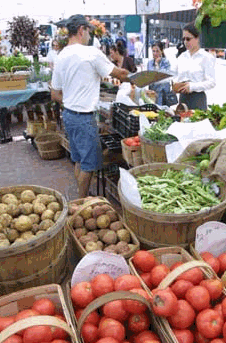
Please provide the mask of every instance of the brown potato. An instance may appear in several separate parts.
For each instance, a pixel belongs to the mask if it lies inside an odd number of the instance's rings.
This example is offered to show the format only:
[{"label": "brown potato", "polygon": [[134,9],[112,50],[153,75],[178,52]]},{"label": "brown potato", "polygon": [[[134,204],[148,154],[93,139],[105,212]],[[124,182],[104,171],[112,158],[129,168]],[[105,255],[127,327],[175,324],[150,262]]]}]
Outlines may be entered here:
[{"label": "brown potato", "polygon": [[117,236],[120,241],[125,241],[123,242],[129,243],[131,238],[130,235],[129,231],[125,229],[121,229],[116,232]]},{"label": "brown potato", "polygon": [[96,218],[104,214],[105,214],[105,210],[102,208],[103,207],[98,205],[94,207],[92,211],[92,214],[93,218]]},{"label": "brown potato", "polygon": [[110,224],[110,220],[109,216],[105,215],[102,215],[98,217],[97,220],[97,225],[100,229],[104,229],[108,228]]},{"label": "brown potato", "polygon": [[115,232],[113,231],[109,231],[103,236],[102,241],[107,244],[115,244],[117,241],[117,236]]},{"label": "brown potato", "polygon": [[91,237],[94,242],[97,242],[98,241],[98,237],[95,233],[90,231],[90,232],[87,233],[87,236]]},{"label": "brown potato", "polygon": [[114,231],[117,231],[123,229],[123,225],[121,221],[117,221],[110,224],[110,229]]},{"label": "brown potato", "polygon": [[87,233],[87,229],[85,228],[77,228],[74,232],[76,237],[79,238],[86,235]]},{"label": "brown potato", "polygon": [[106,215],[108,215],[111,221],[111,222],[115,222],[118,221],[118,215],[116,211],[110,210],[106,212]]},{"label": "brown potato", "polygon": [[79,239],[80,243],[85,247],[87,243],[93,241],[91,236],[85,235],[86,236],[81,236]]},{"label": "brown potato", "polygon": [[104,248],[104,251],[117,254],[117,250],[115,245],[113,244],[111,245],[110,245]]},{"label": "brown potato", "polygon": [[74,228],[79,228],[84,227],[84,220],[80,215],[76,215],[78,216],[74,217],[72,224]]},{"label": "brown potato", "polygon": [[89,218],[91,219],[87,219],[85,222],[85,227],[89,230],[93,231],[97,229],[97,222],[95,218]]},{"label": "brown potato", "polygon": [[116,249],[119,254],[121,254],[126,253],[130,251],[130,247],[129,247],[128,243],[124,242],[125,241],[121,241],[116,244]]}]

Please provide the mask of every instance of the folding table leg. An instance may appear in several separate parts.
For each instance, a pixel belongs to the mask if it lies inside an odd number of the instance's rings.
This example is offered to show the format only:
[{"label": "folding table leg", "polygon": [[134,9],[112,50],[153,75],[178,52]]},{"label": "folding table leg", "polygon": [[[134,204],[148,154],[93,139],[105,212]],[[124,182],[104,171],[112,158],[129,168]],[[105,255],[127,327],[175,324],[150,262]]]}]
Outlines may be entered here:
[{"label": "folding table leg", "polygon": [[101,171],[102,175],[102,184],[103,192],[103,196],[106,197],[105,188],[105,182],[104,173],[104,169],[103,167]]},{"label": "folding table leg", "polygon": [[100,191],[99,186],[100,176],[100,172],[98,169],[96,173],[97,173],[97,196],[99,196]]}]

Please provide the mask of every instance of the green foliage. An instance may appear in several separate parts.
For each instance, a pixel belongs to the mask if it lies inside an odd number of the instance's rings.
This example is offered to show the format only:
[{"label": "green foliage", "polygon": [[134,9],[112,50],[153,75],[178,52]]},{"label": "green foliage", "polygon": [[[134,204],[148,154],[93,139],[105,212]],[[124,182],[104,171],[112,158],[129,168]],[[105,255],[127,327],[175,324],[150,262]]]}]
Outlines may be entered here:
[{"label": "green foliage", "polygon": [[192,122],[201,121],[199,120],[209,119],[213,126],[217,129],[221,129],[225,127],[224,124],[225,123],[221,123],[222,117],[223,119],[226,115],[226,103],[225,103],[221,106],[217,104],[209,105],[207,111],[205,111],[198,109],[195,110],[193,115],[190,117],[190,121]]},{"label": "green foliage", "polygon": [[20,53],[18,57],[14,56],[13,55],[8,57],[4,56],[1,56],[0,59],[0,66],[6,68],[7,71],[10,72],[12,67],[15,66],[25,66],[30,67],[31,65],[31,64],[30,60],[23,55],[21,54]]},{"label": "green foliage", "polygon": [[203,21],[206,18],[210,18],[211,24],[214,28],[220,25],[222,21],[226,21],[226,9],[225,0],[203,0],[202,3],[201,7],[199,8],[195,23],[197,29],[201,30],[201,26]]}]

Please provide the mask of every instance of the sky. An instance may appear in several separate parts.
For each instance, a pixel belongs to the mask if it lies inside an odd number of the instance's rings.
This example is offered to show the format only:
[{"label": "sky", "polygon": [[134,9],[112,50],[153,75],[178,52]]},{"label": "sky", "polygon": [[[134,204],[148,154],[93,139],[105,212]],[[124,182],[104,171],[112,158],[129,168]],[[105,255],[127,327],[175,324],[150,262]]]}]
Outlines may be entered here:
[{"label": "sky", "polygon": [[[71,15],[75,14],[98,15],[109,14],[107,15],[132,14],[136,14],[136,1],[140,3],[147,3],[147,0],[69,0],[57,1],[55,0],[9,0],[0,2],[0,30],[7,28],[7,21],[12,19],[13,16],[24,15],[28,15],[28,17],[39,21],[39,24],[46,24],[51,20],[56,21],[60,18],[67,18]],[[167,12],[192,8],[191,4],[193,0],[149,0],[151,2],[156,2],[160,1],[160,12]]]}]

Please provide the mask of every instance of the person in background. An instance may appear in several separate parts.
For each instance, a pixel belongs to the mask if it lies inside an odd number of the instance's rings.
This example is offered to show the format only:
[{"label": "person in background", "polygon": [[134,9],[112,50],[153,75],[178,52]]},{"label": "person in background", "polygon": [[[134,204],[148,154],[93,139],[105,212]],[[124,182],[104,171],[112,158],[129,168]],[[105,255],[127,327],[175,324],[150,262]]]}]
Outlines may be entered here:
[{"label": "person in background", "polygon": [[[152,45],[152,51],[153,59],[149,60],[147,66],[147,70],[152,71],[169,71],[170,69],[170,62],[166,58],[165,56],[162,42],[158,41]],[[170,83],[168,82],[163,82],[159,83],[154,83],[149,86],[149,89],[155,92],[156,94],[156,104],[160,105],[164,105],[164,101],[163,94],[164,92],[168,93],[170,90]]]},{"label": "person in background", "polygon": [[121,41],[125,49],[127,48],[127,41],[125,37],[123,35],[121,31],[119,31],[118,34],[118,36],[115,41],[116,45],[119,41]]},{"label": "person in background", "polygon": [[199,32],[193,24],[188,24],[183,29],[183,40],[187,50],[181,54],[177,60],[176,73],[176,77],[174,81],[173,89],[179,93],[180,93],[179,100],[180,103],[185,103],[189,109],[196,109],[207,110],[207,100],[205,91],[215,87],[216,84],[215,79],[215,64],[216,58],[204,50],[200,48]]},{"label": "person in background", "polygon": [[186,51],[186,48],[184,42],[182,41],[183,42],[179,42],[176,47],[178,51],[177,50],[176,58],[178,58],[182,53]]},{"label": "person in background", "polygon": [[77,181],[79,198],[87,197],[93,172],[102,169],[102,152],[96,119],[95,111],[99,100],[101,79],[110,75],[123,81],[128,81],[128,71],[124,69],[116,67],[106,56],[101,50],[97,49],[92,46],[88,46],[90,39],[90,24],[83,15],[73,15],[67,20],[66,24],[69,34],[69,38],[68,45],[59,53],[56,64],[53,71],[51,95],[52,100],[62,102],[64,109],[62,114],[65,128],[68,134],[71,152],[71,158],[75,165],[75,177]]},{"label": "person in background", "polygon": [[109,31],[107,29],[105,35],[101,38],[100,42],[102,47],[102,50],[106,55],[108,58],[110,55],[110,49],[113,44],[113,40],[112,39]]},{"label": "person in background", "polygon": [[113,62],[117,67],[126,69],[130,72],[133,73],[137,71],[137,68],[133,61],[131,57],[127,56],[126,55],[126,50],[123,45],[121,41],[118,41],[117,45],[112,45],[112,47],[110,49],[110,55],[111,59]]},{"label": "person in background", "polygon": [[4,36],[2,40],[0,41],[0,45],[1,45],[4,56],[10,56],[11,54],[11,50],[12,46],[8,39],[8,36]]},{"label": "person in background", "polygon": [[143,45],[141,41],[140,42],[140,38],[138,35],[135,39],[134,47],[135,49],[135,55],[134,53],[135,63],[137,65],[141,65],[143,61]]},{"label": "person in background", "polygon": [[49,68],[52,70],[53,70],[55,62],[59,52],[59,44],[57,40],[53,40],[52,43],[52,49],[48,52],[47,56],[47,60]]},{"label": "person in background", "polygon": [[135,60],[135,37],[131,37],[128,41],[128,46],[127,48],[129,57],[133,59],[134,62]]}]

